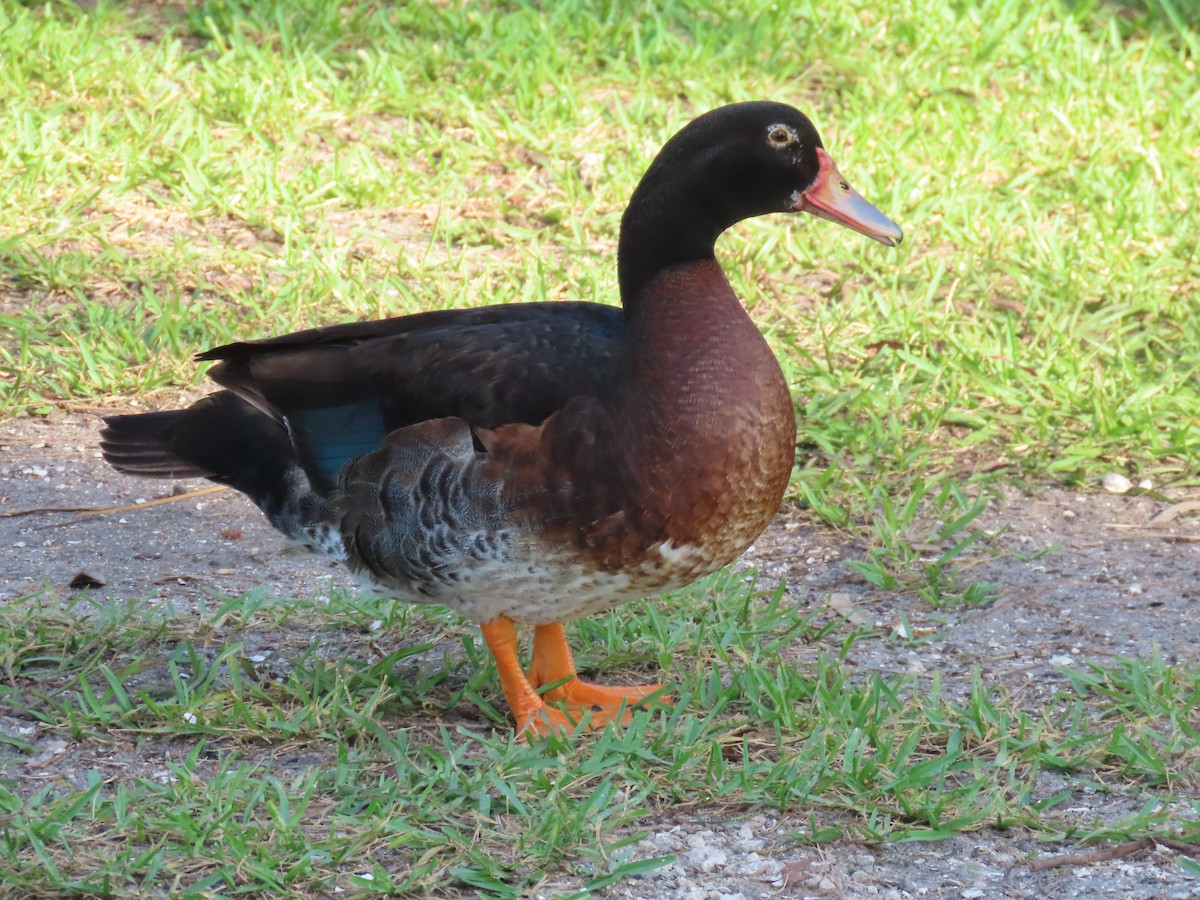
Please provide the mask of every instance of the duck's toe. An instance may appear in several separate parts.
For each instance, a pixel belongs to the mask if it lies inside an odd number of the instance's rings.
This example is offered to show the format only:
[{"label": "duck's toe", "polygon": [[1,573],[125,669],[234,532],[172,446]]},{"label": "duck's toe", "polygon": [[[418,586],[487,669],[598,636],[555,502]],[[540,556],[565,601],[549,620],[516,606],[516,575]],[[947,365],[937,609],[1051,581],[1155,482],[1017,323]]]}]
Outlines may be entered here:
[{"label": "duck's toe", "polygon": [[[633,707],[664,688],[661,684],[637,686],[608,686],[589,683],[576,678],[548,691],[542,696],[547,702],[565,707],[570,712],[578,714],[590,713],[595,724],[602,724],[619,716],[627,725]],[[654,696],[654,703],[671,704],[670,697]],[[626,710],[621,712],[622,705]]]},{"label": "duck's toe", "polygon": [[[599,727],[613,720],[627,725],[632,717],[632,708],[663,689],[661,685],[635,686],[610,686],[588,683],[578,678],[561,623],[536,627],[533,651],[533,664],[528,677],[535,688],[546,688],[540,695],[543,701],[562,710],[575,722],[587,720],[591,727]],[[667,699],[657,696],[653,702],[670,703]]]},{"label": "duck's toe", "polygon": [[[627,726],[631,721],[633,712],[644,705],[647,697],[661,692],[663,685],[629,686],[610,686],[591,684],[575,678],[565,684],[554,687],[542,695],[547,703],[537,708],[526,708],[518,717],[517,732],[528,739],[550,733],[573,734],[582,727],[586,730],[598,729],[613,721]],[[672,703],[671,698],[658,695],[648,702],[668,705]]]},{"label": "duck's toe", "polygon": [[652,698],[649,702],[669,704],[670,700],[659,695],[663,685],[631,686],[607,686],[588,683],[578,678],[561,623],[539,626],[535,630],[532,667],[527,674],[521,671],[518,660],[515,629],[512,621],[505,616],[481,625],[483,634],[494,655],[502,687],[517,724],[517,733],[529,740],[552,732],[574,734],[582,725],[589,729],[599,728],[614,720],[626,725],[631,721],[634,708]]}]

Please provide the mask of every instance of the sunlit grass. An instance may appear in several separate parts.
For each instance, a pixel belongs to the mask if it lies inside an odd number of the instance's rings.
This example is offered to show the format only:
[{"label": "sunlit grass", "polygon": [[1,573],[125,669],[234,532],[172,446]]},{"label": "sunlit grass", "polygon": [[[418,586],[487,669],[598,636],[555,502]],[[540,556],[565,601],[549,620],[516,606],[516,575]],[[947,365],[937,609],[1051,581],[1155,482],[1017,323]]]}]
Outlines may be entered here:
[{"label": "sunlit grass", "polygon": [[931,1],[913,6],[694,7],[681,3],[636,21],[587,3],[479,8],[204,4],[182,14],[103,5],[88,15],[63,6],[9,11],[5,40],[37,52],[14,54],[0,77],[6,178],[0,188],[3,267],[10,289],[35,297],[39,315],[5,318],[8,410],[37,410],[55,402],[142,391],[199,376],[185,361],[189,350],[263,332],[435,307],[546,298],[616,299],[614,245],[620,210],[654,150],[690,116],[722,102],[759,96],[789,100],[809,111],[850,178],[907,229],[904,249],[889,252],[816,220],[750,222],[722,241],[721,259],[783,358],[795,389],[802,430],[796,493],[823,493],[824,514],[862,515],[874,484],[904,490],[915,471],[1004,471],[1076,482],[1113,467],[1172,481],[1194,480],[1199,321],[1190,310],[1199,279],[1195,144],[1188,137],[1200,105],[1182,12],[1155,3],[1143,18],[1111,16],[1083,3],[1071,14],[1017,4],[956,7]]},{"label": "sunlit grass", "polygon": [[[997,479],[1082,483],[1113,469],[1172,486],[1196,483],[1200,370],[1197,26],[1200,12],[1176,0],[1131,5],[914,2],[601,4],[581,1],[550,4],[209,3],[0,6],[0,413],[39,416],[59,406],[105,404],[200,380],[191,353],[236,338],[441,307],[562,298],[616,302],[615,242],[622,208],[657,147],[692,116],[726,101],[773,97],[808,111],[849,180],[906,229],[904,247],[890,251],[815,219],[767,219],[739,225],[717,248],[731,280],[774,345],[793,387],[801,437],[791,496],[826,521],[853,530],[868,549],[852,566],[868,582],[940,605],[988,602],[993,586],[964,581],[954,565],[988,545],[974,525]],[[552,740],[532,748],[508,739],[495,673],[477,636],[450,614],[337,595],[329,605],[255,595],[229,598],[205,619],[148,614],[135,603],[82,611],[13,603],[0,613],[0,706],[38,732],[83,747],[78,776],[36,789],[0,782],[0,863],[9,891],[122,895],[155,885],[184,894],[473,891],[498,897],[597,887],[664,865],[633,847],[647,805],[736,814],[766,807],[797,816],[799,840],[931,838],[998,824],[1071,839],[1157,834],[1197,841],[1197,672],[1149,658],[1067,673],[1072,687],[1039,710],[976,681],[964,699],[904,675],[851,676],[841,662],[857,638],[725,574],[686,593],[573,625],[584,666],[642,669],[673,681],[679,703],[583,744]],[[1123,821],[1078,822],[1038,787],[1045,772],[1153,800]],[[36,741],[4,731],[0,761],[26,762]],[[141,771],[104,768],[104,748],[137,751]],[[265,663],[246,647],[246,635],[268,633],[281,649]],[[337,635],[374,637],[338,653]]]},{"label": "sunlit grass", "polygon": [[[767,808],[795,817],[803,840],[936,838],[986,826],[1026,826],[1051,837],[1114,837],[1150,833],[1197,841],[1196,824],[1159,802],[1117,822],[1081,820],[1060,810],[1069,795],[1047,796],[1037,777],[1047,769],[1116,791],[1162,787],[1194,797],[1200,763],[1194,711],[1200,673],[1150,661],[1068,672],[1072,686],[1039,715],[977,678],[955,701],[907,676],[877,674],[852,679],[828,656],[809,670],[779,664],[779,647],[799,640],[821,648],[826,632],[779,591],[760,595],[745,578],[722,575],[655,605],[580,625],[580,636],[599,658],[629,667],[663,652],[679,703],[582,742],[555,738],[530,746],[490,727],[498,694],[494,672],[472,639],[430,668],[426,644],[405,644],[378,632],[388,648],[374,664],[332,660],[304,647],[312,633],[350,628],[395,605],[336,597],[330,607],[251,596],[231,598],[207,615],[148,619],[133,605],[98,604],[95,610],[11,607],[0,618],[4,705],[83,749],[84,778],[38,789],[0,785],[1,847],[9,885],[32,891],[57,886],[121,893],[139,883],[178,884],[192,890],[324,891],[359,887],[367,876],[382,890],[428,892],[448,883],[494,896],[520,896],[552,877],[594,886],[671,862],[631,853],[648,802],[736,814]],[[247,632],[273,635],[274,662],[248,652],[239,637]],[[0,744],[0,760],[30,754],[32,747],[11,739]],[[454,628],[452,618],[435,611],[418,613],[427,627]],[[131,753],[142,762],[127,773]]]}]

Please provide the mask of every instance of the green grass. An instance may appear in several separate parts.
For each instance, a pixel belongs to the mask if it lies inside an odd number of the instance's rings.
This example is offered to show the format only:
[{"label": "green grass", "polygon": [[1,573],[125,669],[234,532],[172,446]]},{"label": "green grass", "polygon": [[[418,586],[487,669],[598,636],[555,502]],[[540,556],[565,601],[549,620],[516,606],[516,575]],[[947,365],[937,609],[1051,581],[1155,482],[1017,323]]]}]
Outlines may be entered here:
[{"label": "green grass", "polygon": [[[690,117],[726,101],[774,97],[807,110],[848,178],[907,233],[895,252],[812,218],[750,221],[722,238],[718,255],[782,360],[796,399],[801,445],[791,496],[825,521],[854,531],[868,549],[853,565],[867,582],[942,605],[986,602],[991,586],[968,581],[955,566],[986,546],[974,524],[998,479],[1082,484],[1113,469],[1169,486],[1197,483],[1200,393],[1198,79],[1200,9],[1181,0],[1124,4],[848,0],[844,3],[676,0],[630,13],[617,3],[334,3],[0,5],[0,416],[45,415],[57,407],[120,407],[128,398],[200,382],[191,353],[232,339],[432,308],[558,298],[616,301],[615,244],[621,209],[655,150]],[[668,668],[681,702],[580,747],[558,740],[532,749],[504,739],[503,703],[479,639],[451,616],[336,596],[331,607],[256,596],[232,598],[204,624],[112,606],[87,616],[16,604],[0,610],[0,704],[83,748],[77,774],[33,791],[0,782],[0,862],[9,890],[114,894],[157,885],[180,894],[472,891],[495,897],[601,886],[659,864],[633,854],[640,810],[649,803],[738,813],[762,807],[805,811],[812,821],[798,840],[931,838],[990,825],[1024,825],[1050,837],[1181,836],[1163,797],[1195,807],[1197,671],[1149,659],[1071,673],[1072,687],[1045,710],[975,685],[965,700],[893,675],[851,680],[839,658],[855,642],[727,577],[685,595],[575,625],[601,666]],[[1049,769],[1119,794],[1156,790],[1145,809],[1121,821],[1076,822],[1034,784]],[[372,663],[345,662],[308,647],[304,635],[367,631],[377,619],[389,635],[424,630],[453,652],[396,646]],[[277,671],[251,660],[244,634],[276,635],[291,665]],[[15,736],[0,740],[0,759],[25,760],[34,746]],[[812,646],[811,667],[778,666],[778,651]],[[105,748],[143,766],[106,770]]]},{"label": "green grass", "polygon": [[[1072,684],[1041,714],[976,679],[954,699],[900,675],[849,678],[834,660],[805,670],[777,663],[781,644],[822,641],[826,631],[777,592],[761,595],[742,577],[725,573],[654,605],[579,624],[583,641],[607,662],[652,664],[656,652],[673,657],[680,703],[580,743],[556,737],[530,747],[493,728],[487,712],[501,704],[494,672],[473,636],[418,678],[404,662],[429,646],[397,647],[374,664],[336,663],[302,650],[313,634],[331,633],[394,614],[388,602],[334,597],[331,606],[251,596],[229,600],[202,619],[167,616],[152,622],[132,604],[70,609],[10,605],[0,615],[4,703],[72,743],[73,758],[28,763],[51,774],[42,787],[0,785],[0,856],[10,890],[124,895],[140,886],[171,886],[183,896],[227,896],[244,889],[300,893],[470,891],[512,897],[569,886],[585,891],[671,862],[632,854],[647,804],[729,815],[761,808],[803,813],[796,841],[931,839],[986,826],[1024,826],[1051,838],[1097,839],[1152,834],[1200,842],[1200,829],[1156,796],[1138,812],[1089,822],[1064,809],[1072,794],[1048,795],[1035,781],[1048,770],[1117,796],[1160,788],[1181,799],[1200,791],[1200,739],[1193,713],[1200,696],[1200,671],[1132,660],[1068,673]],[[266,633],[288,653],[286,669],[253,660],[241,636]],[[0,744],[0,760],[27,758],[33,748],[11,738]],[[454,619],[438,611],[405,613],[452,632]]]},{"label": "green grass", "polygon": [[1196,248],[1200,202],[1190,125],[1200,113],[1187,5],[1160,1],[1116,17],[1107,4],[1079,3],[1070,11],[1015,4],[923,3],[759,6],[675,3],[633,24],[614,7],[586,2],[456,9],[432,5],[197,4],[185,14],[103,4],[91,14],[60,5],[0,11],[11,54],[0,79],[3,180],[0,203],[0,273],[10,292],[34,298],[34,314],[5,317],[3,408],[13,413],[149,390],[199,378],[188,351],[265,331],[431,308],[561,296],[615,301],[614,243],[621,208],[654,150],[691,115],[728,100],[774,96],[809,110],[850,179],[907,229],[904,249],[890,252],[818,221],[763,220],[743,225],[721,243],[722,260],[778,349],[795,387],[806,463],[796,472],[796,494],[820,493],[829,515],[861,516],[875,487],[905,491],[916,470],[973,473],[982,459],[1025,477],[1078,482],[1112,467],[1169,481],[1194,480],[1200,321],[1190,312],[1200,274]]}]

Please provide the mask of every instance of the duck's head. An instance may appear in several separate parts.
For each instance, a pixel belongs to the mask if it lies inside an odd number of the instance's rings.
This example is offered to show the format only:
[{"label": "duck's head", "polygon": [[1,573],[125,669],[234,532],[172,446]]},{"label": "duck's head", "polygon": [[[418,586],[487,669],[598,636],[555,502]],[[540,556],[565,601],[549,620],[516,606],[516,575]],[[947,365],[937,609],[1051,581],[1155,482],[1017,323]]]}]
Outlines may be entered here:
[{"label": "duck's head", "polygon": [[633,198],[632,207],[645,188],[655,189],[667,184],[688,189],[706,210],[714,226],[722,230],[743,219],[774,212],[807,212],[843,225],[891,247],[902,242],[902,230],[854,190],[839,171],[809,118],[789,105],[766,101],[730,104],[699,116],[671,138],[651,165]]},{"label": "duck's head", "polygon": [[699,116],[672,137],[658,154],[635,191],[622,224],[622,262],[631,274],[654,258],[660,266],[711,255],[716,236],[740,220],[775,212],[807,212],[843,225],[891,247],[902,242],[903,230],[851,188],[826,150],[814,126],[804,114],[787,104],[760,101],[726,105]]}]

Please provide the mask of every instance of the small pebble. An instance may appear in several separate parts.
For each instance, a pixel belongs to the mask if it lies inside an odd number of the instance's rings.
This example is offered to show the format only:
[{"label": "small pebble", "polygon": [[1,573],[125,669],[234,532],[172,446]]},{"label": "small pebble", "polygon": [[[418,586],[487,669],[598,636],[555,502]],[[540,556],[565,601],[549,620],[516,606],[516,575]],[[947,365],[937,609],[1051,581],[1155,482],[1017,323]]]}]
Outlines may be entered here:
[{"label": "small pebble", "polygon": [[700,846],[688,851],[684,858],[685,863],[690,867],[705,872],[711,872],[720,867],[724,867],[728,861],[728,855],[725,850],[715,847]]},{"label": "small pebble", "polygon": [[650,840],[657,849],[671,852],[679,850],[683,845],[681,840],[675,835],[665,832],[659,832],[654,834]]},{"label": "small pebble", "polygon": [[1111,493],[1123,494],[1129,491],[1133,487],[1133,483],[1125,476],[1119,473],[1108,473],[1102,479],[1102,485],[1105,490]]}]

